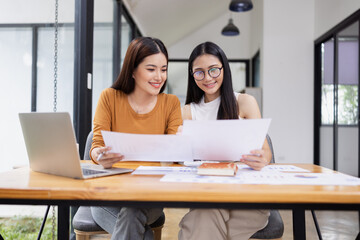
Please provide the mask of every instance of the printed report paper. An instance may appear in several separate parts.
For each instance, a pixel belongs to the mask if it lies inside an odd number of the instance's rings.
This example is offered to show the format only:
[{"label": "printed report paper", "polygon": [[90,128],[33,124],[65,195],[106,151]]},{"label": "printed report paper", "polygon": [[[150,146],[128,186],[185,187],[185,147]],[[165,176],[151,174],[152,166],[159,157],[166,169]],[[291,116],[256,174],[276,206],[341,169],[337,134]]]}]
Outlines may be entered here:
[{"label": "printed report paper", "polygon": [[[275,164],[277,165],[271,164],[266,166],[261,169],[262,172],[266,171],[270,171],[289,172],[310,172],[309,170],[305,169],[292,165],[283,165]],[[238,169],[240,170],[257,171],[257,170],[252,169],[252,168],[245,164],[238,164]]]},{"label": "printed report paper", "polygon": [[240,160],[243,154],[250,154],[250,150],[261,149],[265,140],[271,120],[272,119],[248,119],[246,120],[210,120],[206,121],[194,120],[185,120],[183,126],[182,135],[190,137],[193,151],[193,158],[201,160],[234,161]]},{"label": "printed report paper", "polygon": [[191,142],[188,136],[176,135],[165,135],[143,134],[134,134],[124,133],[105,131],[101,131],[104,141],[106,146],[110,146],[112,148],[111,152],[124,154],[124,160],[139,161],[173,162],[182,161],[192,161],[192,155]]},{"label": "printed report paper", "polygon": [[249,171],[244,168],[240,168],[235,176],[201,176],[196,174],[196,172],[191,172],[184,174],[175,172],[167,173],[159,181],[166,182],[200,183],[216,183],[239,184],[255,184],[278,185],[320,185],[355,186],[360,185],[360,179],[352,176],[341,173],[324,173],[298,172],[282,172],[277,169],[272,169],[257,171]]},{"label": "printed report paper", "polygon": [[154,166],[139,166],[139,167],[131,173],[134,175],[164,175],[170,173],[179,173],[184,174],[191,173],[195,173],[197,172],[197,168],[189,167],[172,167]]}]

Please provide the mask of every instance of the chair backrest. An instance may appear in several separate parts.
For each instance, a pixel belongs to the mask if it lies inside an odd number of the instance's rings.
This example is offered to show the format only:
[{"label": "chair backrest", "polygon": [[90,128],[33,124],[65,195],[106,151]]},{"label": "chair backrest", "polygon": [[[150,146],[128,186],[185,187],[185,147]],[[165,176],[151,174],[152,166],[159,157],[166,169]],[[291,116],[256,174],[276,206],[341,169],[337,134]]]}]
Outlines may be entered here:
[{"label": "chair backrest", "polygon": [[90,131],[87,138],[84,151],[84,155],[83,160],[91,160],[90,155],[90,151],[92,144],[93,133],[94,132]]},{"label": "chair backrest", "polygon": [[272,153],[272,157],[270,163],[275,163],[275,158],[272,142],[270,137],[267,133],[266,138],[268,143],[271,151]]}]

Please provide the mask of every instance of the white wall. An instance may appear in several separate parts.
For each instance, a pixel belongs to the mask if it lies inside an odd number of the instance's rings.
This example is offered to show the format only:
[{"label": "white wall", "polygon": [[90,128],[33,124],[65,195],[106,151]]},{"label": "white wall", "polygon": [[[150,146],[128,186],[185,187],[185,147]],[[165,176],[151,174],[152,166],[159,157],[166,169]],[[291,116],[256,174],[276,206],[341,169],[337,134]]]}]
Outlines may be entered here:
[{"label": "white wall", "polygon": [[193,50],[195,46],[203,42],[207,41],[211,41],[217,44],[222,48],[229,59],[234,58],[242,58],[246,59],[250,58],[251,54],[249,47],[250,43],[250,19],[251,15],[249,12],[243,13],[231,13],[234,23],[238,27],[240,31],[240,36],[222,36],[221,31],[228,23],[230,16],[230,11],[215,19],[197,30],[191,34],[180,40],[174,44],[168,47],[169,54],[169,58],[177,58],[188,59],[192,50]]},{"label": "white wall", "polygon": [[360,0],[315,0],[315,39],[319,37],[326,32],[356,11],[360,8]]},{"label": "white wall", "polygon": [[250,57],[252,58],[257,52],[257,51],[261,49],[263,44],[263,0],[254,0],[253,3],[253,8],[251,11],[251,18],[250,45]]},{"label": "white wall", "polygon": [[292,0],[273,0],[269,1],[264,1],[263,32],[263,46],[261,54],[261,60],[263,71],[262,79],[263,87],[263,117],[272,118],[272,122],[269,131],[273,141],[277,162],[288,162],[293,163],[298,162],[309,163],[313,163],[313,59],[314,23],[314,0],[308,0],[298,1]]}]

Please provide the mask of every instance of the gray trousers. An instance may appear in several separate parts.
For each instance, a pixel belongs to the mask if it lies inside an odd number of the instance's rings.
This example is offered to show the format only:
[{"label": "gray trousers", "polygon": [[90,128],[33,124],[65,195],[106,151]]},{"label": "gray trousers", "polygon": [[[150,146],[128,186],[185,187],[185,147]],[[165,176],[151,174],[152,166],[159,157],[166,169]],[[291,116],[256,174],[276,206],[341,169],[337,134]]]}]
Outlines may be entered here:
[{"label": "gray trousers", "polygon": [[112,235],[111,240],[153,240],[153,234],[152,229],[148,226],[156,221],[163,213],[163,208],[138,208],[116,207],[91,207],[91,212],[94,219],[99,226]]}]

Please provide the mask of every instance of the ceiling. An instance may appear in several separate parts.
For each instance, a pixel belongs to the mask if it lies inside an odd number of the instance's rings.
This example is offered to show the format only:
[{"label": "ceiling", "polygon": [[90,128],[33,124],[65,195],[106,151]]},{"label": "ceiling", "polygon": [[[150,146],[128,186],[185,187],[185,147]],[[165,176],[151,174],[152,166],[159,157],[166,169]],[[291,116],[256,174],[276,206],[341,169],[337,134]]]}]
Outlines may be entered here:
[{"label": "ceiling", "polygon": [[160,39],[168,46],[172,45],[218,17],[230,11],[228,8],[231,0],[124,0],[125,5],[134,19],[143,35],[148,36],[156,37]]}]

